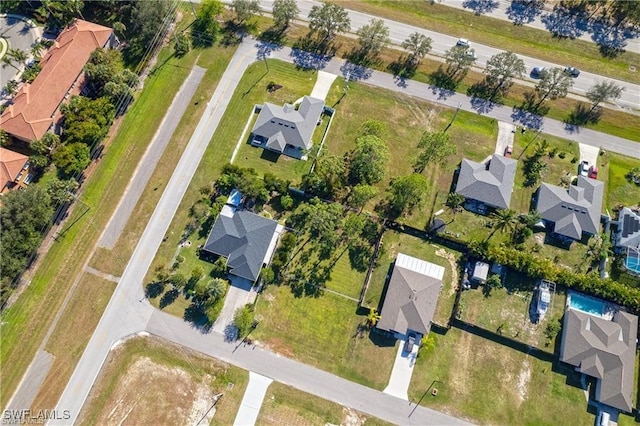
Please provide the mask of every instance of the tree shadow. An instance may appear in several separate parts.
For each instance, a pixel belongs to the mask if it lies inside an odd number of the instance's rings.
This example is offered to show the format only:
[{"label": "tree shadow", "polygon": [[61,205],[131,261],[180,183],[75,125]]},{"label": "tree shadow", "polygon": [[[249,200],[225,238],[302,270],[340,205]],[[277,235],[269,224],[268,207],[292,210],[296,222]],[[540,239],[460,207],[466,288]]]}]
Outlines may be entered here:
[{"label": "tree shadow", "polygon": [[344,78],[347,78],[351,81],[367,80],[371,77],[372,73],[372,69],[366,67],[361,65],[350,63],[352,62],[345,62],[340,69],[342,73]]},{"label": "tree shadow", "polygon": [[554,37],[563,38],[569,38],[574,39],[581,36],[586,30],[586,24],[584,12],[569,8],[561,4],[556,4],[552,12],[541,16],[541,20],[547,29]]},{"label": "tree shadow", "polygon": [[536,17],[541,14],[544,4],[544,0],[512,0],[506,11],[508,18],[516,25],[521,25],[530,23],[535,21]]},{"label": "tree shadow", "polygon": [[349,247],[349,258],[351,267],[357,271],[363,273],[367,271],[368,269],[372,254],[371,248],[359,245],[356,245]]},{"label": "tree shadow", "polygon": [[294,64],[300,69],[312,69],[316,70],[325,68],[330,60],[335,55],[336,49],[333,45],[320,42],[314,39],[310,32],[306,36],[299,39],[294,44],[290,56],[292,56]]},{"label": "tree shadow", "polygon": [[188,322],[190,322],[195,328],[208,333],[213,325],[207,316],[201,304],[193,302],[190,306],[186,308],[184,314],[183,319]]},{"label": "tree shadow", "polygon": [[177,289],[173,288],[172,289],[164,293],[159,303],[159,308],[162,309],[171,304],[177,299],[180,293]]},{"label": "tree shadow", "polygon": [[162,282],[154,282],[147,284],[145,288],[145,296],[148,298],[155,298],[159,296],[163,293],[166,283]]},{"label": "tree shadow", "polygon": [[588,124],[594,124],[598,122],[603,111],[599,108],[592,109],[583,103],[579,103],[564,121],[565,125],[565,129],[572,131],[578,131],[580,126],[584,126]]},{"label": "tree shadow", "polygon": [[394,76],[394,80],[398,86],[403,88],[407,87],[407,80],[412,79],[415,75],[417,71],[418,64],[415,62],[410,60],[408,55],[403,55],[388,65],[387,68]]},{"label": "tree shadow", "polygon": [[469,9],[473,11],[475,15],[480,15],[493,12],[499,5],[498,1],[492,0],[465,0],[462,4],[463,8]]},{"label": "tree shadow", "polygon": [[624,29],[610,26],[603,17],[601,20],[596,20],[590,23],[591,38],[599,47],[600,53],[607,58],[614,58],[623,53],[627,43]]},{"label": "tree shadow", "polygon": [[540,130],[543,126],[543,117],[535,113],[527,111],[514,107],[511,116],[512,120],[516,123],[520,123],[524,127],[535,130]]},{"label": "tree shadow", "polygon": [[448,98],[455,94],[455,91],[459,83],[452,75],[444,70],[441,65],[437,70],[429,74],[429,81],[430,85],[429,87],[434,95],[437,95],[439,100],[447,99]]},{"label": "tree shadow", "polygon": [[467,95],[471,97],[471,105],[474,110],[481,114],[489,113],[494,107],[499,100],[499,98],[487,84],[482,81],[471,86],[467,91]]}]

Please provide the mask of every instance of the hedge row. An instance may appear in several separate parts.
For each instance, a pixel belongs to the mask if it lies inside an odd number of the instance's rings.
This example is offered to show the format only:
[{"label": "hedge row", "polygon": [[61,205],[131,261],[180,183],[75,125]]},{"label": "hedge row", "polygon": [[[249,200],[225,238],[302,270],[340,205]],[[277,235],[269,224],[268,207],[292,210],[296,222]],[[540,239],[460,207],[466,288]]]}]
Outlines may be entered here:
[{"label": "hedge row", "polygon": [[467,245],[472,255],[486,260],[499,263],[526,274],[534,278],[543,278],[559,285],[593,295],[616,303],[626,307],[636,314],[640,314],[640,289],[627,286],[608,278],[602,279],[596,275],[578,274],[559,266],[550,259],[537,256],[532,253],[501,245],[497,246],[488,246],[482,243],[472,242]]}]

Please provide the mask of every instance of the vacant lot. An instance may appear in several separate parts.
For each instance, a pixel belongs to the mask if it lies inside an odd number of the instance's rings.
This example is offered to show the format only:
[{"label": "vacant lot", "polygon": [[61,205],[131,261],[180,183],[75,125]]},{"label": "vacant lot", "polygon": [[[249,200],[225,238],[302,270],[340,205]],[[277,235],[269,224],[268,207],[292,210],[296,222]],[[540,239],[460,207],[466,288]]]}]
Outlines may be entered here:
[{"label": "vacant lot", "polygon": [[461,319],[490,331],[522,342],[528,345],[540,348],[548,352],[553,352],[556,339],[548,340],[544,333],[546,327],[551,321],[555,321],[562,317],[565,308],[566,294],[564,288],[552,293],[552,301],[544,318],[538,323],[533,323],[536,306],[535,280],[525,275],[508,269],[504,283],[504,288],[494,289],[487,297],[483,292],[483,287],[469,290],[463,292],[460,301]]},{"label": "vacant lot", "polygon": [[356,426],[371,425],[386,425],[387,423],[379,419],[370,417],[354,410],[348,409],[337,404],[317,397],[279,383],[275,382],[269,386],[259,415],[256,424],[277,426],[284,425],[318,425],[327,424]]},{"label": "vacant lot", "polygon": [[[556,363],[547,362],[458,329],[452,328],[444,335],[436,335],[436,347],[428,352],[421,354],[416,363],[409,392],[410,399],[424,405],[481,423],[498,424],[554,425],[593,424],[594,416],[587,412],[587,401],[580,387],[580,376],[571,368],[561,367]],[[432,386],[438,389],[438,395],[434,397],[430,394]],[[482,305],[476,304],[468,308],[482,310]]]},{"label": "vacant lot", "polygon": [[434,318],[434,322],[445,327],[451,315],[455,298],[455,292],[459,283],[458,264],[461,255],[460,253],[412,236],[394,231],[388,230],[383,234],[383,245],[370,281],[364,301],[367,305],[376,308],[380,311],[383,303],[382,297],[383,291],[387,284],[392,272],[392,266],[398,254],[402,253],[445,267],[445,272],[442,289],[438,301]]},{"label": "vacant lot", "polygon": [[601,156],[601,165],[599,173],[599,179],[603,180],[607,180],[604,211],[605,207],[612,214],[615,207],[620,204],[628,206],[640,205],[640,186],[628,180],[625,176],[629,171],[635,167],[640,167],[640,160],[639,160],[613,153],[607,153]]},{"label": "vacant lot", "polygon": [[252,337],[276,352],[333,373],[353,381],[381,390],[387,385],[396,352],[396,341],[383,339],[376,335],[361,330],[366,318],[368,311],[364,310],[358,312],[358,303],[328,292],[318,297],[295,297],[290,288],[286,286],[271,286],[266,289],[257,300],[256,315],[261,318],[259,327],[252,333]]},{"label": "vacant lot", "polygon": [[[246,371],[156,338],[134,338],[113,350],[103,367],[79,416],[78,424],[214,424],[227,425],[233,423],[248,381],[248,375]],[[221,398],[212,410],[207,413],[214,401],[214,396],[220,394]]]}]

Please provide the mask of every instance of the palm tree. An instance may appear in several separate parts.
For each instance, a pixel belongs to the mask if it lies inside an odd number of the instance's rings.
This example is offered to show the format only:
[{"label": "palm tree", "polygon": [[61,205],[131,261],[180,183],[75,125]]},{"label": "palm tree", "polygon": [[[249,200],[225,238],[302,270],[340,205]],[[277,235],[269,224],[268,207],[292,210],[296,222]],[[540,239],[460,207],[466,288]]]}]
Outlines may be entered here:
[{"label": "palm tree", "polygon": [[529,228],[533,228],[537,223],[539,223],[542,218],[541,214],[537,210],[533,210],[527,214],[523,214],[518,217],[519,221]]},{"label": "palm tree", "polygon": [[209,298],[214,300],[218,300],[220,298],[225,294],[227,286],[227,281],[223,279],[219,278],[215,278],[208,283],[208,290]]},{"label": "palm tree", "polygon": [[445,205],[450,208],[452,212],[455,220],[455,214],[458,212],[465,201],[465,197],[458,193],[452,192],[448,194],[447,199]]},{"label": "palm tree", "polygon": [[381,317],[378,313],[376,309],[370,308],[369,315],[368,313],[367,319],[367,323],[369,327],[374,327],[380,319]]},{"label": "palm tree", "polygon": [[42,56],[42,52],[44,51],[44,47],[41,42],[37,42],[32,44],[31,49],[31,53],[34,57],[40,59]]},{"label": "palm tree", "polygon": [[492,231],[488,237],[486,241],[488,241],[494,234],[498,230],[502,232],[513,231],[516,221],[516,212],[510,209],[500,209],[491,214],[491,217],[494,221],[494,226]]}]

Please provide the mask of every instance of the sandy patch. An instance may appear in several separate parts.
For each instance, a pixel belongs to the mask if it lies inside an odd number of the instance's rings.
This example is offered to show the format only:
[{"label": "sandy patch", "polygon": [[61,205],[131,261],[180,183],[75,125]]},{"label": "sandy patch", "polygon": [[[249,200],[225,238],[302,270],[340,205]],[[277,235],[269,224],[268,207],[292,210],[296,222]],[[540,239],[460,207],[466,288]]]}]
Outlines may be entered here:
[{"label": "sandy patch", "polygon": [[365,417],[350,409],[345,407],[343,410],[343,418],[341,426],[363,426],[366,421],[366,417]]},{"label": "sandy patch", "polygon": [[517,396],[518,404],[521,404],[526,398],[528,391],[528,385],[530,381],[531,377],[531,369],[529,363],[526,358],[523,362],[518,378],[517,385],[518,392]]},{"label": "sandy patch", "polygon": [[[157,364],[147,357],[141,357],[134,362],[116,385],[111,397],[105,404],[104,408],[96,419],[96,424],[136,425],[143,424],[184,424],[195,425],[201,420],[213,402],[213,394],[208,384],[211,380],[210,376],[204,377],[200,383],[195,382],[190,374],[180,368],[171,368]],[[205,424],[210,423],[216,411],[212,409],[206,416]]]},{"label": "sandy patch", "polygon": [[457,292],[459,283],[457,266],[456,263],[456,259],[454,255],[446,250],[439,248],[435,253],[437,256],[445,258],[449,262],[451,273],[451,287],[449,292],[449,296],[453,296]]}]

